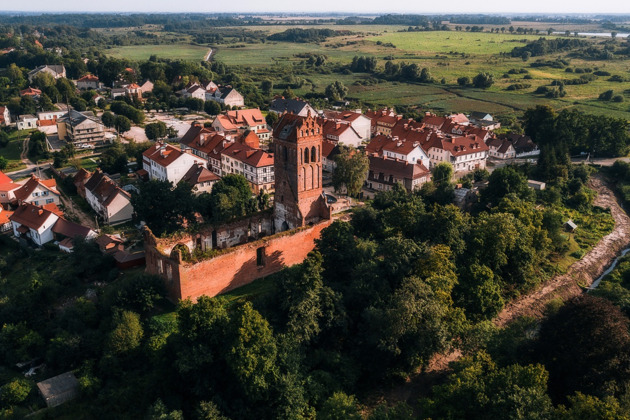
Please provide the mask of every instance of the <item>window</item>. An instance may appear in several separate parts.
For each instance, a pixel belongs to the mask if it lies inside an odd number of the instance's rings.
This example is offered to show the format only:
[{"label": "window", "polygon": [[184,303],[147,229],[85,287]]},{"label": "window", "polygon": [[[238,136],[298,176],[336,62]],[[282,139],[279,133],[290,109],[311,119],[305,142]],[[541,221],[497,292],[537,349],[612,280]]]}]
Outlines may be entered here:
[{"label": "window", "polygon": [[264,266],[265,266],[265,247],[258,247],[256,251],[256,258],[257,266],[261,267]]},{"label": "window", "polygon": [[54,199],[46,199],[46,204],[49,204],[54,202]]}]

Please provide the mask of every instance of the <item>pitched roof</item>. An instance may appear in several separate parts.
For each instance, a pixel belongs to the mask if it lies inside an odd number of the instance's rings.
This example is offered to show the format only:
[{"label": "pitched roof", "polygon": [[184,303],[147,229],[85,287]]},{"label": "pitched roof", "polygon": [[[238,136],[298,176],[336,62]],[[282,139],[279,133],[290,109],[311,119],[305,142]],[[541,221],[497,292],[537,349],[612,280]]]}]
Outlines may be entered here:
[{"label": "pitched roof", "polygon": [[85,238],[93,231],[89,228],[70,221],[60,218],[59,218],[53,227],[53,232],[57,234],[71,238],[80,237]]},{"label": "pitched roof", "polygon": [[157,142],[144,152],[143,151],[143,155],[146,159],[150,160],[163,167],[166,167],[172,163],[185,153],[176,147],[169,144],[159,143]]},{"label": "pitched roof", "polygon": [[369,117],[361,113],[356,112],[352,111],[333,111],[327,110],[323,112],[323,117],[326,119],[344,121],[352,122],[361,117],[369,118]]},{"label": "pitched roof", "polygon": [[92,173],[83,168],[81,168],[75,175],[72,181],[76,184],[83,183],[92,176]]},{"label": "pitched roof", "polygon": [[323,140],[322,143],[322,157],[326,158],[327,159],[331,159],[336,155],[340,153],[339,147],[337,143],[327,140]]},{"label": "pitched roof", "polygon": [[395,178],[400,179],[405,179],[414,180],[429,175],[430,171],[421,163],[412,164],[404,160],[394,159],[373,154],[369,156],[370,168],[370,173],[371,179],[386,183],[390,183],[388,179],[390,175]]},{"label": "pitched roof", "polygon": [[221,114],[216,117],[224,128],[228,129],[236,129],[243,126],[247,126],[250,127],[260,125],[265,125],[266,121],[258,107],[253,109],[247,109],[231,111],[227,111],[226,114]]},{"label": "pitched roof", "polygon": [[59,193],[56,189],[56,183],[54,179],[48,180],[42,180],[33,174],[29,180],[20,188],[14,193],[17,200],[24,200],[29,197],[32,192],[39,186],[40,186],[54,194],[59,195]]},{"label": "pitched roof", "polygon": [[27,87],[29,88],[20,91],[20,96],[38,96],[42,94],[42,91],[38,89],[30,87]]},{"label": "pitched roof", "polygon": [[1,205],[0,208],[0,226],[7,224],[10,220],[10,216],[14,213],[13,212],[5,210]]},{"label": "pitched roof", "polygon": [[1,171],[0,172],[0,191],[12,191],[17,189],[21,187],[21,185],[16,183],[9,177]]},{"label": "pitched roof", "polygon": [[351,125],[350,123],[346,122],[340,122],[332,120],[324,120],[322,126],[323,133],[324,137],[330,136],[334,136],[338,138],[342,135],[347,132],[355,136],[359,139],[361,139],[361,137]]},{"label": "pitched roof", "polygon": [[63,211],[54,203],[50,203],[42,206],[42,208],[51,212],[59,217],[63,217],[64,215]]},{"label": "pitched roof", "polygon": [[221,178],[215,174],[207,169],[203,165],[199,164],[197,165],[193,165],[188,171],[182,178],[182,181],[186,182],[193,186],[202,182],[218,181]]},{"label": "pitched roof", "polygon": [[32,229],[37,230],[52,216],[56,219],[59,218],[54,213],[41,207],[28,203],[23,203],[18,207],[10,217],[10,220]]},{"label": "pitched roof", "polygon": [[238,143],[234,143],[223,150],[222,155],[225,155],[254,167],[259,167],[270,166],[274,164],[274,160],[273,155],[260,149],[255,149],[245,144]]},{"label": "pitched roof", "polygon": [[223,134],[219,133],[212,129],[203,127],[195,124],[187,131],[180,141],[180,143],[187,147],[200,151],[209,155],[215,152],[220,153],[227,144],[232,143]]},{"label": "pitched roof", "polygon": [[99,80],[98,76],[90,74],[87,74],[77,80],[77,82],[98,82]]},{"label": "pitched roof", "polygon": [[433,147],[449,151],[452,156],[459,156],[486,151],[489,151],[488,147],[482,139],[474,135],[469,136],[453,137],[446,137],[432,136],[427,142],[422,145],[425,150],[428,150]]},{"label": "pitched roof", "polygon": [[279,98],[275,98],[270,105],[269,110],[279,113],[283,113],[285,112],[289,113],[298,114],[303,111],[304,107],[310,106],[308,102],[297,99],[286,99],[281,97]]},{"label": "pitched roof", "polygon": [[109,177],[99,170],[97,170],[85,184],[85,189],[91,192],[101,204],[105,207],[109,206],[116,197],[120,195],[129,200],[130,196],[128,192],[117,186]]}]

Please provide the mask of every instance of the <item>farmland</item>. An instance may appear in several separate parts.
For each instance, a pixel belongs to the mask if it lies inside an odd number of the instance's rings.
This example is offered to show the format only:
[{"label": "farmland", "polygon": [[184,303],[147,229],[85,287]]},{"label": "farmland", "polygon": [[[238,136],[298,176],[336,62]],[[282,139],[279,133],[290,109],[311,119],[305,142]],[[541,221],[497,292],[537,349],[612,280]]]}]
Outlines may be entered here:
[{"label": "farmland", "polygon": [[[550,104],[558,109],[574,108],[593,113],[608,113],[615,116],[629,118],[630,93],[624,83],[610,81],[608,77],[595,77],[587,84],[565,85],[566,96],[561,98],[548,98],[533,91],[542,86],[548,86],[553,82],[579,78],[576,74],[548,66],[532,67],[534,58],[527,61],[509,55],[512,49],[537,39],[544,35],[455,31],[432,31],[406,32],[402,26],[356,25],[342,25],[312,26],[307,25],[300,28],[326,28],[349,32],[322,42],[310,43],[243,41],[236,39],[211,46],[215,51],[213,58],[235,68],[237,72],[255,81],[261,78],[272,78],[276,85],[282,82],[280,74],[290,74],[305,79],[307,83],[292,90],[299,95],[323,91],[328,84],[338,80],[349,88],[348,97],[369,106],[418,106],[440,112],[484,110],[498,114],[515,114],[535,104]],[[340,72],[330,67],[348,65],[354,56],[368,56],[377,58],[377,69],[383,69],[387,61],[413,63],[429,70],[435,82],[431,84],[404,83],[381,80],[377,84],[369,74]],[[201,60],[209,46],[182,44],[116,47],[108,51],[112,56],[140,60],[148,59],[152,54],[160,57],[189,60]],[[588,60],[570,57],[564,52],[535,58],[552,61],[563,58],[571,68],[587,68],[591,71],[601,70],[626,79],[630,78],[630,63],[626,60]],[[458,78],[467,77],[472,78],[480,72],[490,72],[496,82],[488,89],[461,88],[457,82]],[[302,66],[304,54],[326,55],[327,67],[318,70],[306,69]],[[299,26],[272,25],[268,26],[243,27],[244,32],[248,30],[271,34]],[[623,102],[599,101],[597,96],[610,89],[626,98]],[[508,90],[509,85],[524,85],[520,90]],[[597,39],[579,38],[596,44],[604,41]],[[546,30],[541,26],[538,30],[546,36]],[[281,93],[283,89],[277,88],[274,93]]]}]

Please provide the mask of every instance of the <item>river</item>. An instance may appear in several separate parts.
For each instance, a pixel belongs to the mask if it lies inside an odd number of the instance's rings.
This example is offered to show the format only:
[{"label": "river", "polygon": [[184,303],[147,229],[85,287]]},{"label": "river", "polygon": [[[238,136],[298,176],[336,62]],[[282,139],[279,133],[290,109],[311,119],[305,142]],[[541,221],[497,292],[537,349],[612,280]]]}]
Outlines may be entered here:
[{"label": "river", "polygon": [[598,287],[603,278],[609,274],[615,269],[618,264],[619,260],[625,256],[629,251],[630,253],[630,248],[625,248],[618,257],[614,259],[610,266],[595,280],[587,290],[589,291],[594,289]]},{"label": "river", "polygon": [[[578,32],[579,37],[580,36],[595,37],[611,37],[611,33],[609,32]],[[627,38],[630,34],[628,33],[617,33],[616,37],[619,38]],[[554,35],[562,35],[566,33],[567,32],[561,32],[557,31],[559,32],[553,32]],[[573,35],[574,33],[573,32],[569,35]]]}]

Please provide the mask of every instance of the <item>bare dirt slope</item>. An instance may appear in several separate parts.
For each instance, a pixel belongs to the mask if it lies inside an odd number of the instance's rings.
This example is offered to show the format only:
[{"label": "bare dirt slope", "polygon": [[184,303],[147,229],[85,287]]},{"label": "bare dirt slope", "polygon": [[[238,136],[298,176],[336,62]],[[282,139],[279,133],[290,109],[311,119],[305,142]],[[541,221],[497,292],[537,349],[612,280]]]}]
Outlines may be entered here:
[{"label": "bare dirt slope", "polygon": [[579,286],[589,286],[610,265],[612,261],[630,242],[630,218],[620,206],[614,194],[601,175],[597,175],[591,178],[591,188],[595,189],[598,194],[595,200],[595,204],[604,208],[609,208],[615,221],[615,226],[612,232],[606,236],[589,252],[580,260],[572,265],[566,274],[555,276],[536,290],[508,304],[494,321],[496,325],[502,326],[519,317],[526,316],[541,317],[547,303],[556,298],[566,299],[579,295],[584,290]]}]

